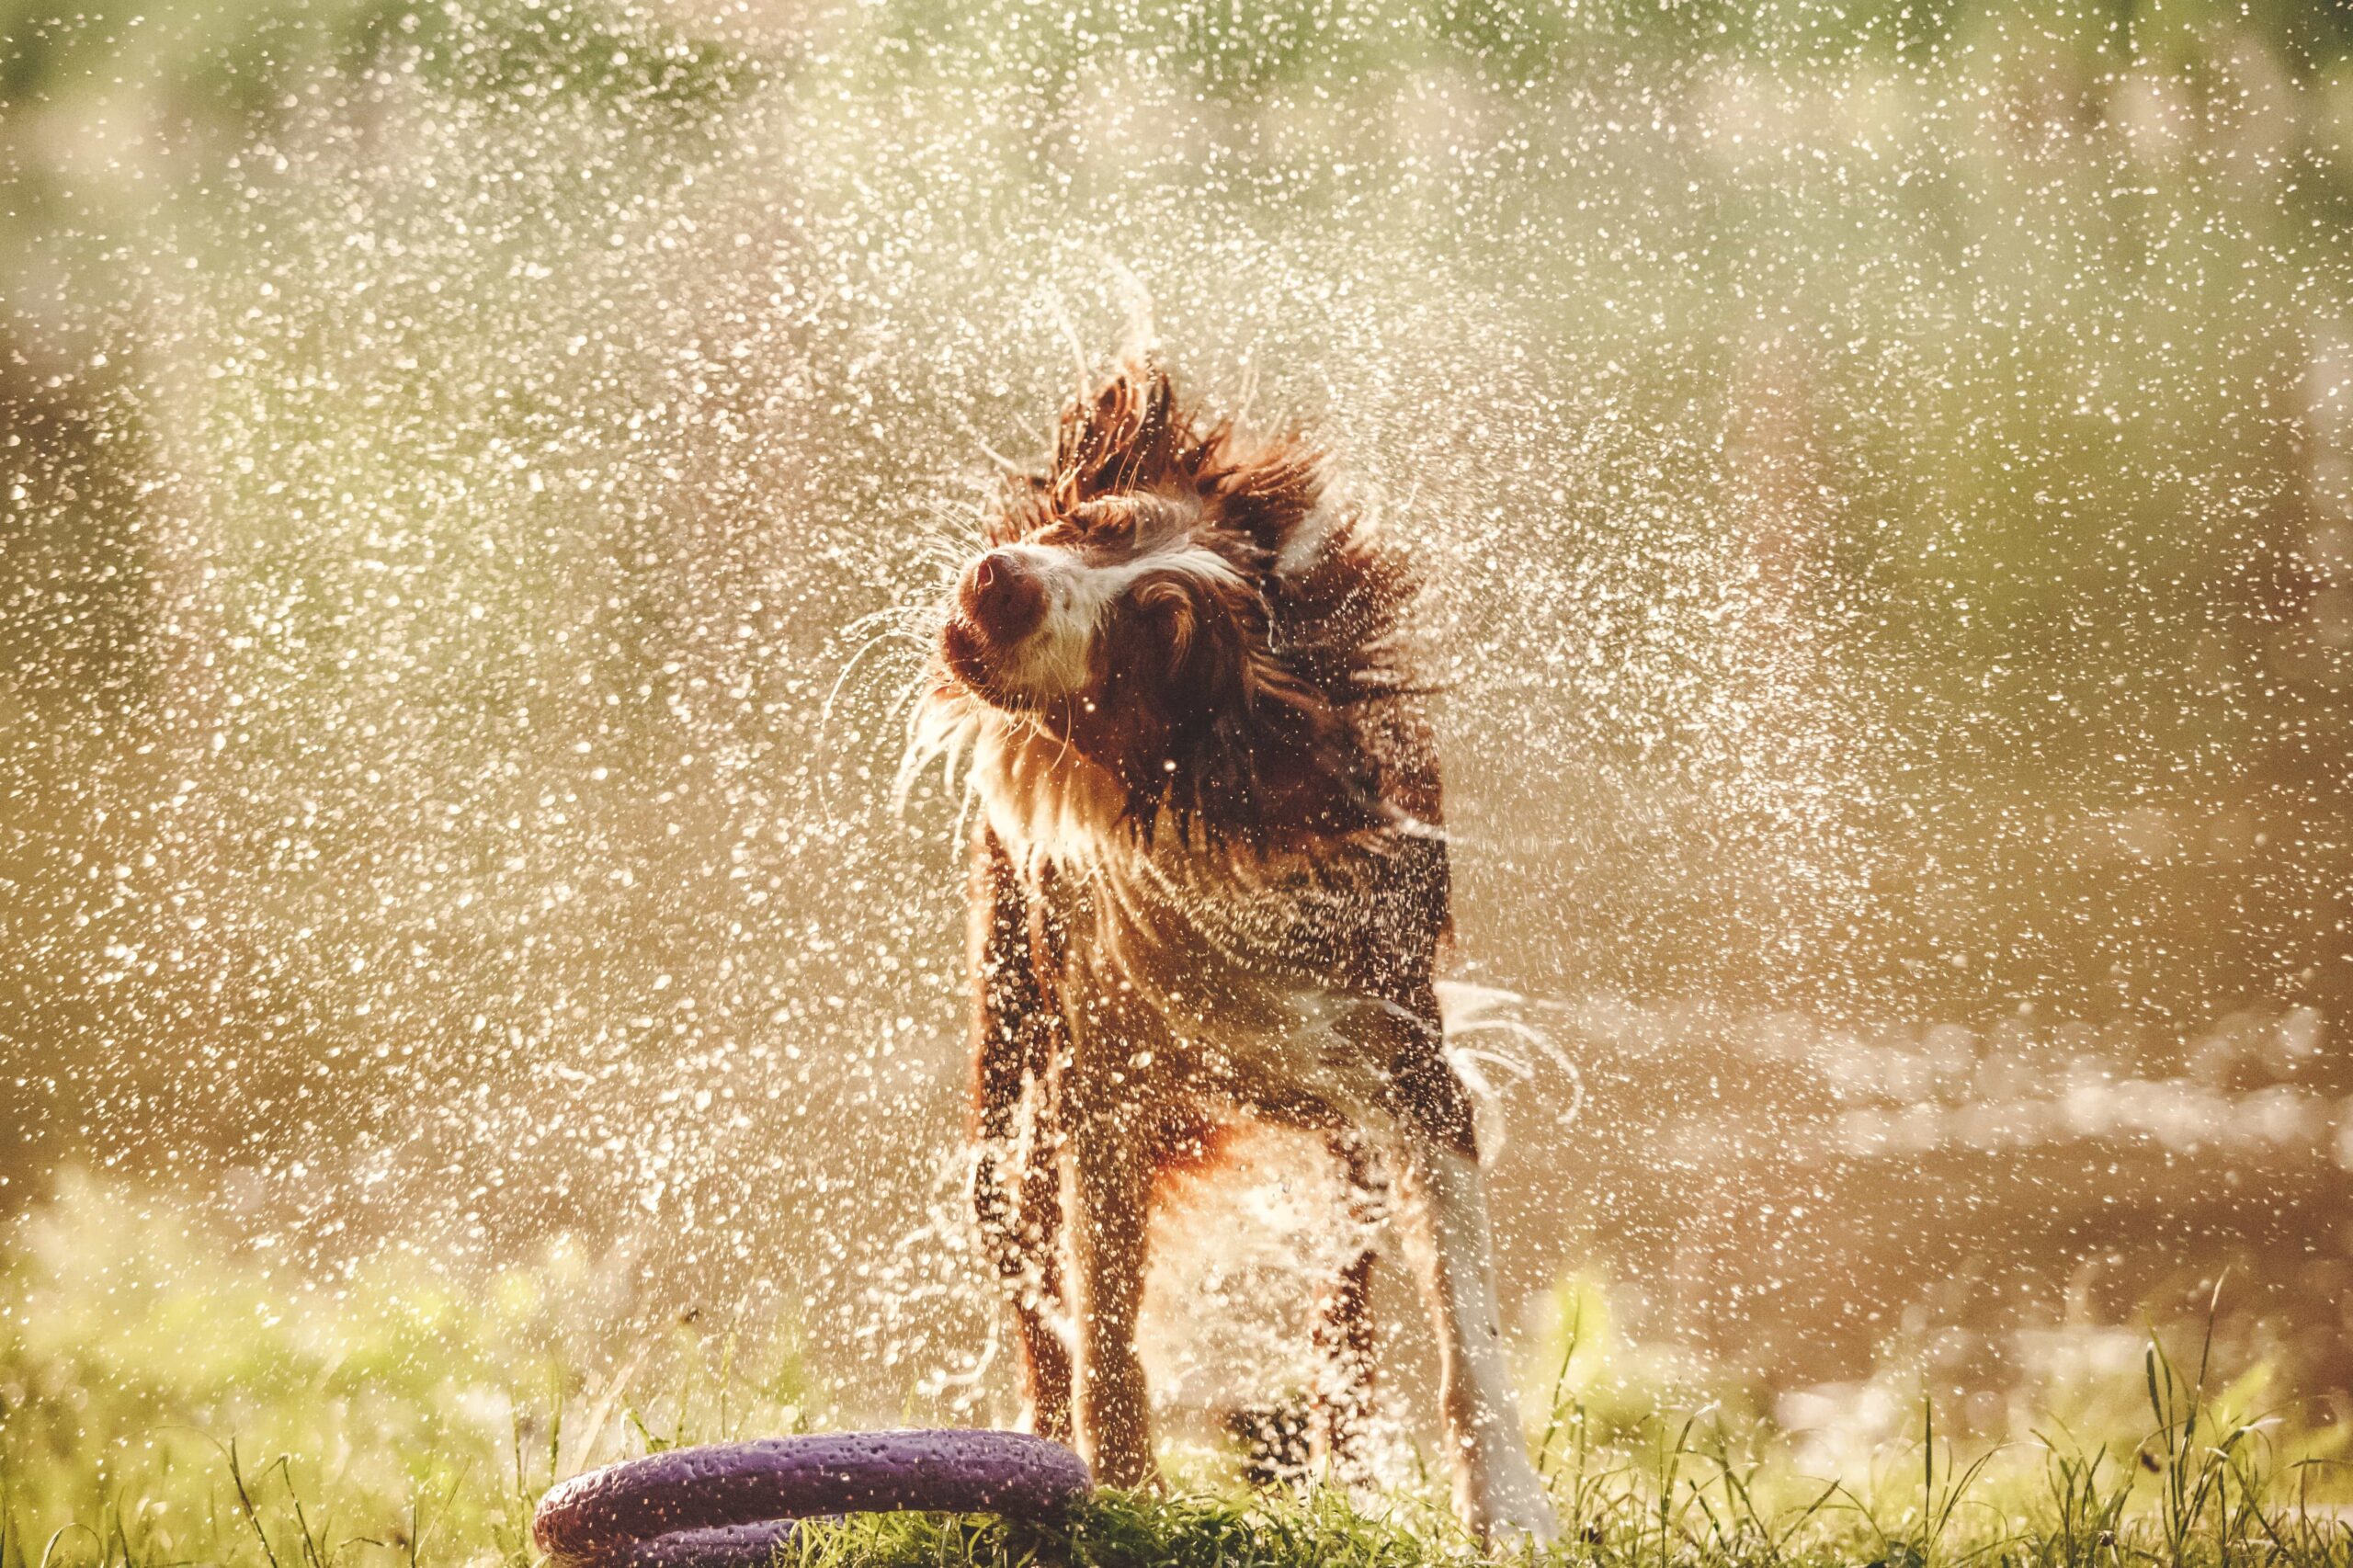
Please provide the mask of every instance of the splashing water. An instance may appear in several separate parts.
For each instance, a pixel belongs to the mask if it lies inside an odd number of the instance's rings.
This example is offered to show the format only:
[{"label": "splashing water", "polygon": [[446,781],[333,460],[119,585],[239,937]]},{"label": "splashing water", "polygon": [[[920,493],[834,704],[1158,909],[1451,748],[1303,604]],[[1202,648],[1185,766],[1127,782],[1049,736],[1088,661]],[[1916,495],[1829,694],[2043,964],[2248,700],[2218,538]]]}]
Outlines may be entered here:
[{"label": "splashing water", "polygon": [[[13,91],[0,378],[12,522],[0,550],[0,948],[13,974],[0,1039],[0,1168],[15,1199],[77,1163],[203,1196],[316,1268],[386,1245],[461,1270],[558,1233],[633,1246],[647,1312],[710,1301],[841,1346],[847,1407],[1003,1403],[1008,1376],[957,1211],[960,806],[929,777],[890,802],[931,603],[972,547],[1003,455],[1032,456],[1082,355],[1107,363],[1142,293],[1184,388],[1325,440],[1343,491],[1429,560],[1465,978],[1534,998],[1464,1049],[1488,1075],[1508,1297],[1596,1262],[1641,1281],[1646,1325],[1738,1366],[1846,1377],[1970,1268],[2031,1320],[2096,1256],[2128,1297],[2240,1248],[2316,1238],[2353,1165],[2340,1020],[2353,991],[2346,786],[2353,626],[2353,282],[2344,66],[2245,26],[2129,40],[1983,18],[1836,43],[1779,7],[1716,41],[1686,12],[1305,6],[1245,29],[1207,12],[876,6],[643,14],[482,3],[347,9],[218,40],[194,13],[65,24]],[[1204,1232],[1257,1237],[1198,1265],[1261,1282],[1306,1221],[1313,1178],[1279,1158]],[[1176,1383],[1248,1360],[1231,1335],[1165,1316],[1154,1341]],[[1292,1303],[1261,1309],[1257,1376],[1283,1377]],[[2309,1278],[2257,1270],[2265,1290],[2333,1292],[2347,1267],[2335,1241]],[[1920,1216],[1960,1189],[1979,1199],[1925,1246]]]}]

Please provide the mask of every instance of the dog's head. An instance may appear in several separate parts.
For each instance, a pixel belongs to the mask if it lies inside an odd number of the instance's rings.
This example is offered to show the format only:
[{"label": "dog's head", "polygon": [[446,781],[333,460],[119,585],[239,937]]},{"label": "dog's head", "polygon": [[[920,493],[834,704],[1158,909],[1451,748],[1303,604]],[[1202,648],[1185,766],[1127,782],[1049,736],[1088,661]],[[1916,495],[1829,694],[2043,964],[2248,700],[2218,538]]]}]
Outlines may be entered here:
[{"label": "dog's head", "polygon": [[938,644],[949,689],[1051,737],[1118,779],[1131,814],[1147,824],[1165,806],[1214,830],[1238,812],[1263,811],[1268,793],[1347,769],[1346,708],[1398,686],[1391,635],[1413,585],[1400,557],[1376,547],[1354,517],[1325,506],[1317,453],[1297,437],[1246,440],[1227,421],[1205,425],[1176,403],[1165,372],[1135,363],[1063,410],[1049,470],[1015,478],[984,528],[984,551],[964,567],[953,591]]}]

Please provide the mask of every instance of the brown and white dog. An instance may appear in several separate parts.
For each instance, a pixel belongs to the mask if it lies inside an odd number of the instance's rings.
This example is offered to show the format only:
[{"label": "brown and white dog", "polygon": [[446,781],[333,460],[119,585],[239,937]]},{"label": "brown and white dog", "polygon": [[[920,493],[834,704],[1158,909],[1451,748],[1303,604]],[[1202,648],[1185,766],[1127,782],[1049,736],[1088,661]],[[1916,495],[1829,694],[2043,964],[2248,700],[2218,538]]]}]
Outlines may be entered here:
[{"label": "brown and white dog", "polygon": [[[1254,439],[1179,408],[1164,370],[1144,360],[1064,409],[1048,472],[1015,478],[953,591],[908,763],[965,756],[981,809],[972,843],[970,921],[976,1212],[995,1266],[1013,1290],[1031,1425],[1077,1445],[1106,1483],[1141,1485],[1156,1475],[1135,1332],[1156,1175],[1207,1159],[1226,1130],[1253,1118],[1320,1134],[1345,1164],[1360,1228],[1376,1219],[1391,1172],[1440,1349],[1457,1509],[1480,1533],[1552,1537],[1554,1518],[1518,1427],[1496,1315],[1472,1108],[1446,1057],[1433,971],[1451,923],[1438,767],[1401,621],[1418,582],[1403,554],[1324,495],[1318,454],[1297,437]],[[1334,1360],[1318,1399],[1328,1458],[1345,1469],[1370,1377],[1369,1240],[1326,1293],[1317,1336]]]}]

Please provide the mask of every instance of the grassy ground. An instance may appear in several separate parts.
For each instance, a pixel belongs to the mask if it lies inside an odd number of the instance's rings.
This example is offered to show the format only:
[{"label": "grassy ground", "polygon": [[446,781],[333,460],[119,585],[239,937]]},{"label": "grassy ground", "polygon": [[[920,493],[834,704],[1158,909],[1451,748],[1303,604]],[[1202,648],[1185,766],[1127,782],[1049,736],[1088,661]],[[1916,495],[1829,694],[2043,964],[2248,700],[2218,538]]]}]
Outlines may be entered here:
[{"label": "grassy ground", "polygon": [[[390,1563],[530,1562],[529,1510],[551,1479],[655,1448],[834,1424],[813,1362],[778,1324],[628,1324],[629,1260],[591,1258],[562,1244],[492,1279],[438,1283],[428,1261],[387,1249],[336,1269],[290,1269],[270,1246],[94,1183],[81,1183],[9,1228],[0,1272],[0,1568],[155,1568],[195,1562],[253,1568],[383,1568]],[[1895,1437],[1839,1459],[1729,1402],[1682,1411],[1572,1374],[1574,1337],[1548,1390],[1530,1390],[1531,1431],[1565,1528],[1558,1560],[1603,1564],[1926,1564],[2353,1563],[2353,1530],[2325,1500],[2346,1495],[2342,1432],[2277,1415],[2260,1367],[2224,1381],[2197,1341],[2154,1335],[2133,1385],[2053,1389],[2017,1442],[1949,1441],[1926,1401]],[[1469,1553],[1436,1488],[1408,1481],[1377,1495],[1248,1491],[1231,1483],[1233,1455],[1174,1454],[1168,1496],[1107,1495],[1065,1528],[898,1516],[811,1530],[800,1551],[809,1563],[1421,1563]]]}]

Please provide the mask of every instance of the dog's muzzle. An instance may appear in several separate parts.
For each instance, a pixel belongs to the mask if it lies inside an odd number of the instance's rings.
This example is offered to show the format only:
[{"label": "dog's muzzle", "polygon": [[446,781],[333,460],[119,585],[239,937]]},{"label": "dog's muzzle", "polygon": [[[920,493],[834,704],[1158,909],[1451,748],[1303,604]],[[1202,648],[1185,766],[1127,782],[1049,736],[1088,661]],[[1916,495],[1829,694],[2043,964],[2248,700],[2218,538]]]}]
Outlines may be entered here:
[{"label": "dog's muzzle", "polygon": [[988,643],[1001,649],[1016,645],[1037,627],[1045,611],[1046,589],[1035,568],[1012,551],[997,550],[980,557],[966,569],[959,584],[958,604],[965,618]]}]

